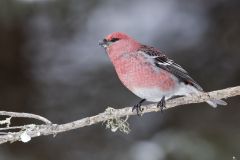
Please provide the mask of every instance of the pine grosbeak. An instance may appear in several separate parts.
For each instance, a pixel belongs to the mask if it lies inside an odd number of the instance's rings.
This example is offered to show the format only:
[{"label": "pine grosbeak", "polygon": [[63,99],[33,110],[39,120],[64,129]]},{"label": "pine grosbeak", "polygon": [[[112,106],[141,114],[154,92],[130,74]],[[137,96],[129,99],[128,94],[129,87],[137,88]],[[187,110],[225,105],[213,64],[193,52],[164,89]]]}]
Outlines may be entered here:
[{"label": "pine grosbeak", "polygon": [[[124,85],[125,86],[136,95],[142,99],[138,104],[134,105],[133,110],[136,109],[138,114],[141,110],[142,112],[141,105],[144,101],[158,102],[158,107],[161,107],[161,111],[165,105],[165,100],[178,96],[186,96],[192,94],[197,94],[203,92],[202,87],[194,80],[189,75],[186,70],[172,60],[167,57],[163,52],[156,48],[150,46],[144,45],[135,40],[129,36],[123,33],[118,32],[114,32],[103,39],[98,44],[105,48],[108,55],[115,68],[116,71],[119,78]],[[226,101],[214,99],[206,102],[213,107],[217,107],[217,104],[222,105],[226,105]]]}]

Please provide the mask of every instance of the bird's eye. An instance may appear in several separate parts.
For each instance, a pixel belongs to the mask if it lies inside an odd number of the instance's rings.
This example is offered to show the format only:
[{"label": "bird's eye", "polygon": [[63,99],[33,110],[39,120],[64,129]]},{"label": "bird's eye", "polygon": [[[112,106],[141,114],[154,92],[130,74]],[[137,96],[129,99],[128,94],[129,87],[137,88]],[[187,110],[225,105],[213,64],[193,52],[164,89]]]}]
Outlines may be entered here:
[{"label": "bird's eye", "polygon": [[113,38],[109,41],[114,42],[115,42],[121,39],[118,38]]}]

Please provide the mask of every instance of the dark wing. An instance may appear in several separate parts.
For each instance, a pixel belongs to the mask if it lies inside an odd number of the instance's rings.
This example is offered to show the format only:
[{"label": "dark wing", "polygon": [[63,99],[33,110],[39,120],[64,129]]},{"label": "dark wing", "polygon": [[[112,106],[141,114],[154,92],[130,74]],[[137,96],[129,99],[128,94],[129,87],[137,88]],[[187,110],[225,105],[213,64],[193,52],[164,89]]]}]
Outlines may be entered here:
[{"label": "dark wing", "polygon": [[139,51],[141,51],[148,56],[152,57],[154,60],[154,64],[158,67],[171,73],[175,76],[181,81],[187,84],[189,84],[193,86],[198,89],[198,90],[203,91],[203,90],[200,85],[189,76],[186,70],[181,67],[181,66],[177,64],[172,60],[170,59],[164,54],[159,50],[153,47],[149,47],[149,46],[142,45],[142,46]]}]

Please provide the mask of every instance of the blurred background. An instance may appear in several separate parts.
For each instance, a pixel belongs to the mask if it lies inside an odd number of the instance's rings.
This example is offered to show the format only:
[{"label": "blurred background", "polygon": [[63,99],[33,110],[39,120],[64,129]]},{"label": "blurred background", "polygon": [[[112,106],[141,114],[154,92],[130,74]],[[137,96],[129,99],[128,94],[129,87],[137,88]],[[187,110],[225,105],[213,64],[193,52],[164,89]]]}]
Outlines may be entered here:
[{"label": "blurred background", "polygon": [[[167,52],[168,56],[181,65],[208,91],[239,85],[240,79],[240,0],[150,0],[123,0],[119,1],[71,0],[0,0],[0,109],[8,111],[29,112],[42,115],[55,123],[65,123],[102,112],[109,106],[117,108],[133,105],[140,100],[121,85],[103,48],[98,47],[98,41],[108,34],[114,31],[120,31],[125,32],[143,43],[158,47]],[[163,113],[151,113],[140,117],[134,116],[129,119],[131,130],[130,134],[113,133],[100,124],[60,134],[55,137],[49,136],[36,138],[26,144],[18,142],[11,144],[0,145],[0,160],[48,160],[52,159],[63,160],[69,159],[74,160],[82,159],[87,160],[190,160],[225,160],[240,159],[240,97],[227,99],[229,106],[213,109],[204,103],[184,106],[170,109]],[[28,123],[26,119],[21,123]]]}]

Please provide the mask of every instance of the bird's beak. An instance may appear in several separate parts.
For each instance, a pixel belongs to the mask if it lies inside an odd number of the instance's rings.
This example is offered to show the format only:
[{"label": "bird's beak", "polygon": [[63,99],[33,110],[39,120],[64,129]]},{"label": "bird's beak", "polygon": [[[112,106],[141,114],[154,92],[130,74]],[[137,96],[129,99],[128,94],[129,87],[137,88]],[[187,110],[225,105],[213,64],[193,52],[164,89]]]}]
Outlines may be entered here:
[{"label": "bird's beak", "polygon": [[109,44],[107,40],[106,39],[102,39],[104,40],[99,41],[99,45],[105,48],[107,48]]}]

